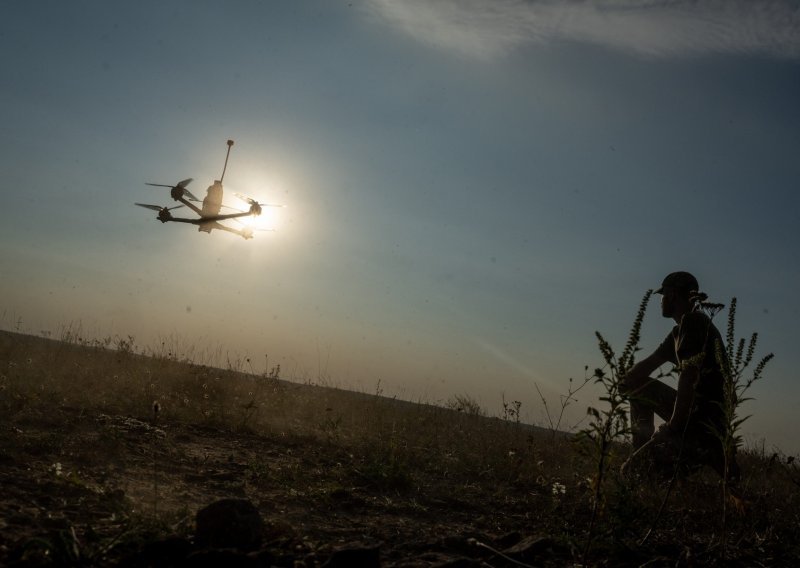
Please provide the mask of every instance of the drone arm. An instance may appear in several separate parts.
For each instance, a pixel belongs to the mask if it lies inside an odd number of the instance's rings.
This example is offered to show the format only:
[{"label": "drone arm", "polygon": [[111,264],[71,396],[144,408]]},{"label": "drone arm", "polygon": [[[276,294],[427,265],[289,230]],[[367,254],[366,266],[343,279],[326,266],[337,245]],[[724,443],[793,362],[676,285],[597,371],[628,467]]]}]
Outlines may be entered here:
[{"label": "drone arm", "polygon": [[212,225],[216,228],[221,229],[226,229],[223,225],[219,224],[218,221],[228,219],[235,218],[235,216],[217,216],[211,217],[191,218],[193,219],[173,217],[171,215],[168,221],[178,222],[196,225]]},{"label": "drone arm", "polygon": [[247,240],[253,238],[253,230],[246,228],[242,229],[238,229],[230,227],[214,222],[214,228],[220,230],[226,231],[240,236]]},{"label": "drone arm", "polygon": [[246,212],[242,212],[229,214],[210,216],[203,217],[201,220],[203,222],[213,222],[231,219],[233,219],[251,216],[255,214],[250,211]]},{"label": "drone arm", "polygon": [[217,230],[229,232],[240,236],[247,240],[253,238],[253,230],[246,227],[242,230],[230,227],[213,220],[204,219],[202,220],[188,220],[186,221],[200,226],[200,230],[210,233],[213,230]]},{"label": "drone arm", "polygon": [[190,224],[199,225],[204,221],[201,219],[191,219],[183,218],[171,217],[162,222],[169,221]]},{"label": "drone arm", "polygon": [[197,214],[202,217],[202,210],[195,205],[191,202],[186,199],[182,196],[180,196],[175,200],[179,201],[191,209]]}]

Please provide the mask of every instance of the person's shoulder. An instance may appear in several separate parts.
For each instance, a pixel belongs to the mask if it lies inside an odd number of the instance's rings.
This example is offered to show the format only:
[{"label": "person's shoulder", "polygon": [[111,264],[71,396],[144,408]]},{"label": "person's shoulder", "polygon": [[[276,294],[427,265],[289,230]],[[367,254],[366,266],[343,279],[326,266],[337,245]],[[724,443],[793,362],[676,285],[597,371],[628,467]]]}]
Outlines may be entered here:
[{"label": "person's shoulder", "polygon": [[682,319],[681,323],[685,325],[687,324],[692,325],[703,324],[707,324],[711,323],[711,320],[707,314],[701,311],[693,311],[685,314]]},{"label": "person's shoulder", "polygon": [[681,330],[685,332],[689,330],[716,330],[717,334],[718,331],[711,318],[705,313],[701,311],[693,311],[695,312],[690,312],[684,315],[679,326]]}]

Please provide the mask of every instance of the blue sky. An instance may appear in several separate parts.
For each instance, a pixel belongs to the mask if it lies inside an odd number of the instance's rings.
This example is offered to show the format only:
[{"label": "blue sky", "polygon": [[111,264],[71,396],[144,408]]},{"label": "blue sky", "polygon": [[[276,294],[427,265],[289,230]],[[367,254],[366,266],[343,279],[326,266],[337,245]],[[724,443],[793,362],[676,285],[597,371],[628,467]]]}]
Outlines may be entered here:
[{"label": "blue sky", "polygon": [[[599,330],[621,347],[642,295],[672,270],[691,270],[713,300],[739,299],[739,335],[759,331],[761,351],[777,353],[747,410],[755,414],[747,424],[748,439],[800,452],[794,437],[800,401],[797,348],[800,135],[800,13],[791,2],[539,2],[526,1],[374,2],[70,2],[4,3],[0,9],[0,162],[5,179],[0,216],[1,325],[39,332],[79,322],[88,335],[133,334],[142,346],[168,339],[198,353],[225,351],[281,363],[287,376],[373,391],[378,381],[386,393],[432,402],[467,392],[498,413],[502,398],[522,400],[526,419],[544,420],[535,384],[556,404],[571,378],[601,363],[593,332]],[[236,141],[225,178],[226,200],[234,206],[233,190],[283,205],[269,220],[277,228],[248,242],[229,234],[198,234],[192,226],[160,223],[133,202],[169,204],[167,196],[144,182],[171,183],[193,176],[192,191],[199,196],[220,174],[229,137]],[[645,322],[643,348],[654,348],[671,328],[653,301]],[[598,392],[587,390],[569,419],[577,423]]]}]

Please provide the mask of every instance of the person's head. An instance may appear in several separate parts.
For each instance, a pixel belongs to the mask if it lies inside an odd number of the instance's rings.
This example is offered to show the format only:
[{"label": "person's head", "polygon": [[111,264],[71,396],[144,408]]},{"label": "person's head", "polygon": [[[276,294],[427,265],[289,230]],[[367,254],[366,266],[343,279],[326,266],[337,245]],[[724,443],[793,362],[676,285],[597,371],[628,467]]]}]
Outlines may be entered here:
[{"label": "person's head", "polygon": [[683,315],[693,310],[695,304],[693,297],[699,290],[699,285],[697,280],[691,273],[680,271],[671,273],[665,277],[660,288],[655,292],[662,295],[661,304],[663,317],[672,318],[679,322]]}]

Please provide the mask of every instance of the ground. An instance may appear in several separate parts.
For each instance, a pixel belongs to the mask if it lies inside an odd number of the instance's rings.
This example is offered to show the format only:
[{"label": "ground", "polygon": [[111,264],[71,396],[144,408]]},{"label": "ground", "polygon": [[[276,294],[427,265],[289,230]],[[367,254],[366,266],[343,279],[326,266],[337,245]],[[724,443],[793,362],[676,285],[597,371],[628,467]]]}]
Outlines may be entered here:
[{"label": "ground", "polygon": [[[673,480],[621,478],[617,472],[630,447],[616,441],[602,464],[581,437],[519,423],[519,412],[489,418],[469,395],[459,395],[451,405],[412,403],[381,396],[282,380],[278,366],[254,374],[249,360],[229,362],[227,370],[185,361],[170,349],[154,353],[135,349],[132,339],[87,340],[69,333],[58,341],[0,331],[0,566],[208,566],[222,563],[214,554],[228,554],[225,565],[260,566],[390,566],[692,566],[794,566],[800,559],[796,536],[800,530],[800,476],[793,457],[754,449],[740,455],[743,471],[742,502],[733,507],[713,471]],[[254,505],[263,521],[258,544],[234,552],[209,548],[197,540],[196,512],[221,499],[242,499]]]},{"label": "ground", "polygon": [[[513,533],[527,524],[531,513],[521,502],[485,494],[476,486],[472,493],[452,494],[446,480],[426,479],[423,487],[411,487],[406,480],[396,480],[398,489],[376,488],[371,473],[359,474],[370,465],[354,463],[354,455],[324,442],[227,431],[215,427],[187,424],[159,425],[133,418],[64,407],[32,419],[1,424],[6,434],[0,443],[3,495],[0,499],[0,550],[7,561],[21,556],[21,548],[63,556],[78,563],[81,556],[99,563],[119,561],[131,552],[126,545],[114,550],[115,542],[143,538],[147,530],[164,531],[166,527],[148,527],[147,517],[160,518],[177,533],[190,533],[196,510],[216,500],[231,497],[250,499],[262,513],[274,548],[306,560],[324,560],[335,548],[379,546],[385,565],[434,565],[465,555],[470,537],[494,545],[514,539]],[[55,539],[71,541],[56,545]]]}]

